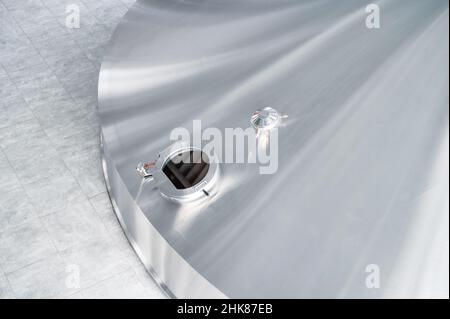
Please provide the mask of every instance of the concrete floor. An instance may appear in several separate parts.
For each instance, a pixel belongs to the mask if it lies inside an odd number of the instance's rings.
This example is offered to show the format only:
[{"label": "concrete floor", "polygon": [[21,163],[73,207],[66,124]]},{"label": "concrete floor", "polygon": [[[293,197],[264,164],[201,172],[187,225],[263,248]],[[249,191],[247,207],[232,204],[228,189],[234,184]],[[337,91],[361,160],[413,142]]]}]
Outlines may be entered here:
[{"label": "concrete floor", "polygon": [[[104,48],[115,27],[134,0],[0,0],[0,298],[163,298],[163,294],[146,272],[127,241],[112,211],[102,176],[99,154],[99,127],[96,115],[97,79]],[[76,4],[80,7],[81,29],[68,29],[65,25],[67,4]]]}]

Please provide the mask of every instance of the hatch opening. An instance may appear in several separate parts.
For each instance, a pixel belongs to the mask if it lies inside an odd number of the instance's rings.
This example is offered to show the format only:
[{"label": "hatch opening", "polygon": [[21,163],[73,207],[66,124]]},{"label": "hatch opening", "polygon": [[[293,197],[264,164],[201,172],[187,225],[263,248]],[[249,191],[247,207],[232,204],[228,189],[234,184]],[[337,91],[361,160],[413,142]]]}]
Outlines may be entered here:
[{"label": "hatch opening", "polygon": [[181,151],[170,158],[163,166],[162,170],[166,176],[177,189],[185,189],[193,187],[201,182],[207,174],[210,166],[208,156],[200,150],[189,149]]}]

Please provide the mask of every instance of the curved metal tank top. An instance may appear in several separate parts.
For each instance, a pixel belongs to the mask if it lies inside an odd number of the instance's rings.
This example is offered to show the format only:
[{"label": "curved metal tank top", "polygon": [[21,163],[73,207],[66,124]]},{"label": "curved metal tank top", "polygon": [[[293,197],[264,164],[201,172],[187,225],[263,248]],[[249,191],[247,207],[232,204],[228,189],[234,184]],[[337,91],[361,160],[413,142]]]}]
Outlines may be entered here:
[{"label": "curved metal tank top", "polygon": [[[448,1],[379,1],[381,24],[379,30],[366,28],[366,1],[229,0],[197,1],[141,1],[131,7],[114,33],[101,68],[99,83],[99,109],[104,153],[103,164],[111,198],[120,222],[138,255],[168,294],[175,297],[302,298],[448,297],[449,226],[448,213],[448,102]],[[157,184],[144,182],[135,169],[137,163],[153,159],[170,144],[169,134],[174,127],[190,127],[195,119],[201,120],[203,127],[249,127],[252,114],[267,105],[288,116],[278,128],[278,169],[275,174],[260,175],[254,164],[221,163],[216,194],[200,202],[175,202],[162,195]]]}]

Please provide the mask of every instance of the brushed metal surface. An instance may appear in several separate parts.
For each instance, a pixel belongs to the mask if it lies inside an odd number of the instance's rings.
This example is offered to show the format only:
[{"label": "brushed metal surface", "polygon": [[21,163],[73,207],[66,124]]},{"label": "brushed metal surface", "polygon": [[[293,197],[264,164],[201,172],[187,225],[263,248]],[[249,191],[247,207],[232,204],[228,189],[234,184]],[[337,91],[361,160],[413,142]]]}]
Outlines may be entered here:
[{"label": "brushed metal surface", "polygon": [[[367,1],[228,0],[194,1],[138,1],[125,16],[115,32],[101,68],[99,84],[99,109],[106,163],[113,172],[110,194],[120,208],[117,212],[122,222],[145,262],[176,297],[263,297],[316,298],[449,297],[448,134],[449,97],[448,90],[448,1],[378,1],[381,11],[381,29],[368,29],[365,25]],[[279,131],[279,167],[274,175],[260,175],[255,164],[220,164],[221,176],[217,195],[195,206],[166,200],[152,183],[143,184],[135,169],[137,163],[154,159],[159,152],[170,145],[169,134],[174,127],[191,127],[194,119],[201,119],[203,127],[248,127],[252,112],[268,105],[289,116]],[[380,288],[366,287],[368,264],[380,269]],[[181,257],[178,261],[166,255]]]}]

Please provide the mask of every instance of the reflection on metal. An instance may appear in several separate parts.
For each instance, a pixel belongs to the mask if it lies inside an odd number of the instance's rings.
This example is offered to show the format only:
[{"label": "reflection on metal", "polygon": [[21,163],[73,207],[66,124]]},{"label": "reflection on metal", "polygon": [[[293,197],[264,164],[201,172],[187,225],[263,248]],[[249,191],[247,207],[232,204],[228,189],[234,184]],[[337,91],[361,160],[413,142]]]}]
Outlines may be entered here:
[{"label": "reflection on metal", "polygon": [[[373,298],[394,297],[449,297],[448,148],[448,1],[419,1],[385,0],[378,2],[383,23],[378,30],[365,27],[365,4],[358,0],[332,1],[267,0],[187,1],[140,1],[133,6],[115,31],[101,68],[99,83],[99,110],[103,140],[104,168],[112,201],[121,224],[142,261],[165,290],[175,297]],[[191,187],[177,189],[162,170],[170,155],[170,132],[177,127],[189,127],[194,119],[201,119],[202,127],[249,128],[249,115],[264,106],[274,106],[265,117],[257,115],[254,123],[263,127],[279,126],[278,169],[275,174],[260,175],[255,164],[216,163],[199,183]],[[142,165],[136,175],[136,163],[156,159],[155,166]],[[278,119],[288,113],[289,118]]]}]

